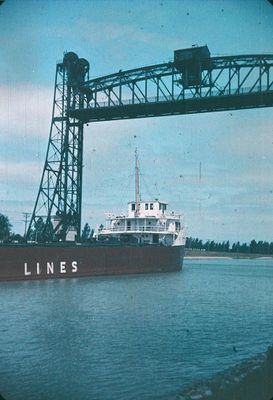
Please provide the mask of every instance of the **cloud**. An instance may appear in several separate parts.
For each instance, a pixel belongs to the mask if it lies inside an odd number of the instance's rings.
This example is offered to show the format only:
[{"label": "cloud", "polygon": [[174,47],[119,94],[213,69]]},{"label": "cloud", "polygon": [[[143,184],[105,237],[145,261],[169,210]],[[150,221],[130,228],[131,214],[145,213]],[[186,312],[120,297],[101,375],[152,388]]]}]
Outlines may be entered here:
[{"label": "cloud", "polygon": [[103,22],[93,21],[91,25],[89,18],[81,18],[77,20],[76,25],[78,31],[81,32],[81,36],[82,40],[88,43],[92,44],[96,43],[96,46],[100,46],[109,42],[113,42],[122,39],[129,38],[131,42],[138,43],[142,43],[151,45],[153,43],[160,43],[160,37],[158,37],[158,32],[152,31],[143,30],[139,22],[132,21],[132,23],[112,22],[107,23]]},{"label": "cloud", "polygon": [[[257,110],[249,110],[234,112],[231,114],[227,134],[220,137],[219,144],[229,156],[245,156],[250,157],[271,155],[273,150],[273,138],[272,134],[273,116],[272,109],[268,108]],[[226,129],[224,126],[223,128],[224,132]]]},{"label": "cloud", "polygon": [[[37,177],[41,175],[41,170],[38,164],[34,161],[28,161],[24,162],[0,162],[0,169],[1,183],[2,187],[6,187],[6,192],[13,192],[14,199],[16,199],[20,191],[20,196],[23,195],[25,189],[29,187],[33,189]],[[4,195],[1,193],[1,197]]]},{"label": "cloud", "polygon": [[53,89],[43,85],[23,84],[16,84],[14,85],[2,85],[0,88],[0,128],[3,135],[23,135],[28,137],[39,136],[48,136],[49,129],[50,125],[53,96]]}]

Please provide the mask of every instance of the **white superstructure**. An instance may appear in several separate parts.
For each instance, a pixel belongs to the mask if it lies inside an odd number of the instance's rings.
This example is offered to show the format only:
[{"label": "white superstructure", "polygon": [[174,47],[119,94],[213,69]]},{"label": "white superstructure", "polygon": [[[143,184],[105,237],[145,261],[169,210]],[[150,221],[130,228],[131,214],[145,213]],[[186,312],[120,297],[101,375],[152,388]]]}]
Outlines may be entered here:
[{"label": "white superstructure", "polygon": [[126,215],[119,215],[107,214],[107,226],[98,228],[97,236],[101,239],[115,239],[124,242],[128,242],[142,244],[162,244],[167,246],[176,245],[185,245],[185,237],[183,228],[181,224],[181,216],[173,212],[168,212],[168,204],[157,199],[150,201],[139,201],[139,173],[137,152],[136,150],[135,171],[135,202],[129,202]]},{"label": "white superstructure", "polygon": [[[161,244],[169,246],[172,245],[184,245],[184,238],[183,229],[181,225],[180,215],[167,211],[168,206],[166,202],[162,202],[157,199],[153,201],[140,201],[138,205],[134,202],[129,202],[128,207],[127,214],[118,216],[112,215],[107,215],[107,226],[99,228],[98,233],[98,237],[114,237],[118,239],[143,244]],[[175,241],[178,239],[179,243]]]}]

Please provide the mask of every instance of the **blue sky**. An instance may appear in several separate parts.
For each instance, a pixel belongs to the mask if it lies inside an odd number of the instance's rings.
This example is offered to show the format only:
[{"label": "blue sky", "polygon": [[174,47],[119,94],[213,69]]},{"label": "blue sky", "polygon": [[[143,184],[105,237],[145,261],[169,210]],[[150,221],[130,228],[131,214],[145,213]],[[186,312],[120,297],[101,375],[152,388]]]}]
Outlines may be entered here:
[{"label": "blue sky", "polygon": [[[141,66],[172,60],[174,49],[189,47],[193,44],[208,45],[212,55],[273,53],[273,8],[267,0],[219,0],[117,1],[7,0],[0,8],[0,132],[0,212],[8,215],[16,231],[23,232],[23,212],[31,212],[36,198],[44,161],[50,126],[56,61],[61,60],[65,51],[74,51],[91,62],[90,76],[97,76]],[[169,203],[171,209],[178,210],[183,214],[188,236],[218,240],[249,241],[253,238],[272,241],[273,213],[273,109],[253,110],[215,113],[90,124],[85,130],[84,143],[84,171],[83,220],[95,227],[97,223],[104,222],[104,212],[119,212],[125,209],[128,201],[133,199],[133,178],[134,148],[138,146],[142,173],[141,184],[142,199],[160,197]],[[199,183],[199,167],[201,161],[203,177]]]}]

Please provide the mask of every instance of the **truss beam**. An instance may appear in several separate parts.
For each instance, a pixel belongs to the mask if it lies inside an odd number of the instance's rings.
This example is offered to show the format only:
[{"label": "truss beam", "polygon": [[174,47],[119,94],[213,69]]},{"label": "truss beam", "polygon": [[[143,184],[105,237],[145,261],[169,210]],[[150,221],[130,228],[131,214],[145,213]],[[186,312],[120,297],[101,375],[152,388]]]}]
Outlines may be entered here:
[{"label": "truss beam", "polygon": [[107,108],[107,114],[103,107],[92,109],[83,109],[75,111],[76,112],[71,111],[71,114],[76,116],[79,120],[92,122],[116,120],[153,117],[186,114],[201,113],[254,108],[271,107],[273,106],[273,91],[262,93],[250,93],[238,95],[223,96],[216,98],[212,96],[201,99],[197,97],[185,100],[153,102],[142,104],[144,103],[135,104],[132,108],[132,105],[127,105],[111,107]]},{"label": "truss beam", "polygon": [[187,80],[192,71],[187,66],[187,62],[172,62],[124,71],[94,79],[85,82],[80,89],[85,97],[85,107],[81,108],[68,110],[70,116],[84,122],[106,121],[115,119],[136,118],[181,114],[252,108],[273,106],[272,98],[273,92],[273,54],[255,55],[217,57],[209,57],[199,60],[198,66],[200,73],[200,81],[195,84],[190,84]]}]

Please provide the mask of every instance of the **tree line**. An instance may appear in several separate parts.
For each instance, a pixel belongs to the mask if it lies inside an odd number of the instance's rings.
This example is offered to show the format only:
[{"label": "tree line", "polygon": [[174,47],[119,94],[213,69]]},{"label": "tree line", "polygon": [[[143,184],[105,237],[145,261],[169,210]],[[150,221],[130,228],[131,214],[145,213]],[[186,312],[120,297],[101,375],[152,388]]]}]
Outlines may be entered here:
[{"label": "tree line", "polygon": [[240,253],[263,254],[268,254],[273,255],[273,242],[251,240],[250,244],[245,242],[244,243],[236,242],[231,244],[230,241],[226,241],[218,242],[213,240],[209,240],[203,241],[197,238],[187,237],[186,240],[186,248],[190,249],[208,251],[221,252]]},{"label": "tree line", "polygon": [[[186,240],[186,248],[196,250],[205,251],[239,253],[264,254],[268,254],[273,255],[273,242],[261,241],[257,241],[253,239],[250,243],[240,243],[239,241],[231,244],[229,240],[220,242],[209,240],[203,241],[202,239],[187,237]],[[34,229],[30,233],[30,240],[40,243],[50,242],[56,240],[54,236],[54,230],[51,223],[45,231],[44,226],[43,218],[39,218]],[[12,232],[12,226],[8,217],[0,213],[0,242],[24,242],[25,240],[24,236]],[[86,222],[81,233],[80,241],[84,243],[92,242],[94,239],[94,230],[90,228],[89,224]]]},{"label": "tree line", "polygon": [[[34,242],[43,243],[47,242],[56,241],[57,239],[54,234],[53,224],[49,224],[45,230],[45,224],[41,216],[37,221],[35,227],[31,231],[29,235],[29,240]],[[12,226],[7,216],[0,213],[0,242],[24,242],[26,241],[25,237],[12,231]],[[92,242],[93,240],[94,230],[90,228],[89,224],[87,222],[83,228],[80,239],[81,242]]]}]

